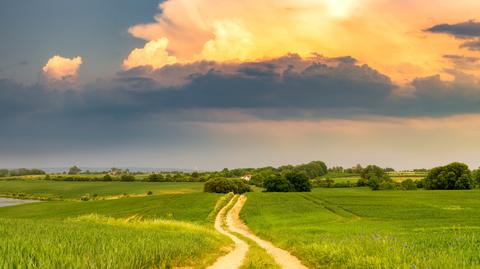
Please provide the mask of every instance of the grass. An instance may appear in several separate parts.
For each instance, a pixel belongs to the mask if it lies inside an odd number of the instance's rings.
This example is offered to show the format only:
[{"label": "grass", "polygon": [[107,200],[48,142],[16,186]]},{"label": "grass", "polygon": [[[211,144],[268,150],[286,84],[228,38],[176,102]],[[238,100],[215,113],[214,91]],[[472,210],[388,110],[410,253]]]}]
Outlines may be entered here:
[{"label": "grass", "polygon": [[311,193],[249,193],[247,202],[241,216],[248,226],[261,237],[271,240],[278,245],[291,251],[312,268],[480,268],[480,191],[388,191],[374,192],[361,188],[352,189],[316,189]]},{"label": "grass", "polygon": [[222,195],[217,194],[197,193],[192,193],[188,194],[171,194],[133,198],[112,200],[80,201],[56,201],[36,203],[0,208],[0,217],[5,218],[55,219],[64,219],[89,214],[96,214],[118,218],[126,218],[135,215],[151,219],[159,219],[187,221],[200,224],[209,224],[208,216],[214,208],[216,202]]},{"label": "grass", "polygon": [[8,197],[12,197],[12,194],[16,194],[21,193],[28,197],[41,197],[72,199],[76,199],[88,194],[92,195],[96,194],[99,196],[110,196],[126,194],[146,194],[149,190],[156,194],[163,194],[184,193],[199,192],[203,191],[203,183],[192,183],[174,182],[170,183],[128,182],[67,182],[24,180],[12,180],[4,181],[0,180],[0,196]]},{"label": "grass", "polygon": [[125,219],[116,219],[95,215],[87,215],[75,219],[62,221],[48,221],[9,219],[0,219],[0,268],[171,268],[175,266],[205,265],[211,263],[222,253],[218,250],[226,243],[226,239],[220,236],[211,229],[202,226],[179,222],[165,221],[129,221]]},{"label": "grass", "polygon": [[[0,189],[5,192],[4,185],[12,190],[20,189],[27,194],[60,195],[70,199],[27,204],[0,208],[0,268],[160,268],[187,267],[202,268],[214,262],[216,258],[224,254],[225,246],[230,244],[229,239],[215,231],[212,226],[212,216],[225,199],[219,194],[201,193],[202,184],[195,183],[87,182],[59,182],[39,181],[33,183],[29,181],[1,182]],[[126,196],[121,199],[114,199],[82,201],[76,199],[86,192],[109,196],[121,193],[145,193],[151,189],[155,195],[140,197]]]},{"label": "grass", "polygon": [[275,261],[267,252],[266,250],[262,248],[254,241],[240,234],[232,232],[234,235],[248,243],[249,247],[249,251],[248,251],[243,264],[239,269],[279,269],[281,268]]}]

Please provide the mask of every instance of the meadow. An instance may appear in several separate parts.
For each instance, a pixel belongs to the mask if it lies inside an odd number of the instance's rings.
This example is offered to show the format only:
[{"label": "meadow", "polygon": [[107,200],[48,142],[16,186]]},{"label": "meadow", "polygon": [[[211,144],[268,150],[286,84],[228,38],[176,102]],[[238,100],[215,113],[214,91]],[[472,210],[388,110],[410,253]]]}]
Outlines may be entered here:
[{"label": "meadow", "polygon": [[146,194],[150,191],[154,194],[163,194],[182,193],[201,192],[203,189],[203,183],[189,182],[169,182],[165,183],[149,182],[84,182],[57,181],[37,180],[0,180],[0,196],[11,196],[14,194],[21,194],[32,197],[59,199],[77,199],[86,195],[111,196],[127,194],[131,195],[140,194]]},{"label": "meadow", "polygon": [[480,214],[480,190],[460,191],[384,191],[373,192],[364,188],[352,189],[316,189],[311,193],[250,193],[241,217],[255,233],[294,253],[311,268],[480,268]]},{"label": "meadow", "polygon": [[[223,254],[223,249],[230,244],[228,239],[214,231],[212,224],[212,218],[218,210],[217,202],[223,195],[200,193],[201,187],[187,183],[172,184],[168,183],[114,182],[37,182],[33,185],[28,182],[0,182],[4,186],[23,186],[26,193],[59,194],[70,199],[29,204],[0,208],[0,268],[167,268],[187,266],[204,267]],[[158,194],[141,197],[122,196],[117,199],[102,200],[100,195],[98,200],[82,201],[76,198],[88,191],[93,191],[107,195],[125,192],[131,193],[144,192],[148,189]]]}]

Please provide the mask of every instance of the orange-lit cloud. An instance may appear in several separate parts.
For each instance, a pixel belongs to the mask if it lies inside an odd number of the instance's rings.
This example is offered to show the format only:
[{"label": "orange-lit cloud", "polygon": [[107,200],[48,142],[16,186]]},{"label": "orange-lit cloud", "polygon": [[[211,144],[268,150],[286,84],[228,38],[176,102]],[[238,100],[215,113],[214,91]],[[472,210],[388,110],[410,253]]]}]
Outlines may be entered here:
[{"label": "orange-lit cloud", "polygon": [[70,58],[66,58],[58,55],[51,57],[46,64],[42,69],[43,73],[47,78],[60,81],[71,80],[77,79],[79,69],[83,62],[81,57]]},{"label": "orange-lit cloud", "polygon": [[177,61],[176,57],[170,56],[167,50],[168,44],[168,38],[161,38],[159,39],[150,41],[143,47],[145,48],[135,49],[129,54],[128,58],[124,60],[123,65],[126,69],[142,66],[148,65],[154,68],[160,68],[166,65],[176,63]]},{"label": "orange-lit cloud", "polygon": [[[480,8],[480,2],[475,0],[460,0],[453,2],[449,0],[402,1],[390,0],[276,0],[258,1],[254,0],[234,1],[199,0],[170,0],[160,4],[161,11],[155,18],[155,23],[135,25],[128,30],[134,36],[150,42],[164,37],[169,40],[168,57],[176,57],[178,62],[189,62],[197,60],[240,61],[277,57],[291,52],[306,56],[315,51],[330,57],[350,55],[386,74],[399,83],[405,83],[416,77],[439,74],[449,79],[449,74],[443,69],[452,65],[442,55],[449,54],[474,55],[475,52],[460,48],[461,41],[448,36],[426,33],[422,30],[439,23],[455,23],[476,17]],[[133,66],[144,65],[156,66],[158,60],[154,57],[143,57]]]}]

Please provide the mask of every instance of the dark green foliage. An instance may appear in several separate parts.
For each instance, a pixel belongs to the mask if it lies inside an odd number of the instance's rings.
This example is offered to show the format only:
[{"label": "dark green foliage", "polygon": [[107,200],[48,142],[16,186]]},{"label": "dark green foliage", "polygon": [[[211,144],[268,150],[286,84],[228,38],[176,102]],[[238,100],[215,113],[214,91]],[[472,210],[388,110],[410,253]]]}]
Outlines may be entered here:
[{"label": "dark green foliage", "polygon": [[127,174],[123,174],[122,176],[121,174],[120,181],[127,182],[131,182],[135,181],[135,177],[133,175]]},{"label": "dark green foliage", "polygon": [[294,185],[284,178],[280,176],[275,176],[277,177],[271,177],[265,180],[264,185],[263,183],[266,192],[290,192],[295,191]]},{"label": "dark green foliage", "polygon": [[437,167],[431,170],[425,179],[425,189],[434,190],[450,190],[471,189],[474,185],[471,173],[467,165],[462,163],[452,163],[445,166]]},{"label": "dark green foliage", "polygon": [[472,178],[474,182],[476,188],[480,188],[480,169],[476,169],[478,170],[474,170],[472,174]]},{"label": "dark green foliage", "polygon": [[147,194],[148,195],[153,195],[153,192],[152,191],[148,191]]},{"label": "dark green foliage", "polygon": [[325,163],[321,161],[312,161],[311,163],[296,166],[293,170],[296,172],[302,173],[308,177],[310,179],[316,178],[317,177],[324,176],[328,171],[327,167]]},{"label": "dark green foliage", "polygon": [[232,192],[236,194],[242,194],[246,192],[250,192],[251,190],[250,186],[240,179],[215,178],[206,182],[204,186],[204,192],[223,193],[228,193]]},{"label": "dark green foliage", "polygon": [[11,170],[5,169],[0,169],[0,177],[9,177],[18,176],[37,175],[43,175],[46,173],[42,170],[38,169],[32,169],[21,168],[17,169],[13,169]]},{"label": "dark green foliage", "polygon": [[309,179],[304,173],[294,172],[290,172],[285,175],[285,179],[287,180],[293,185],[296,192],[310,192],[312,187]]},{"label": "dark green foliage", "polygon": [[400,183],[400,188],[403,190],[416,190],[417,188],[417,184],[412,179],[408,179],[403,181]]},{"label": "dark green foliage", "polygon": [[384,190],[395,189],[396,186],[386,173],[386,169],[384,169],[375,165],[370,165],[362,169],[360,174],[361,178],[357,181],[357,186],[361,187],[366,186],[370,187],[373,190]]},{"label": "dark green foliage", "polygon": [[107,174],[103,177],[103,181],[112,181],[112,177],[108,174]]},{"label": "dark green foliage", "polygon": [[81,169],[77,166],[73,166],[69,168],[68,174],[71,175],[76,175],[80,173],[81,171]]},{"label": "dark green foliage", "polygon": [[422,179],[423,180],[419,180],[415,181],[417,188],[424,188],[424,180]]},{"label": "dark green foliage", "polygon": [[384,178],[386,175],[386,173],[384,169],[375,165],[369,165],[361,171],[360,175],[362,179],[370,179],[374,177],[380,178]]}]

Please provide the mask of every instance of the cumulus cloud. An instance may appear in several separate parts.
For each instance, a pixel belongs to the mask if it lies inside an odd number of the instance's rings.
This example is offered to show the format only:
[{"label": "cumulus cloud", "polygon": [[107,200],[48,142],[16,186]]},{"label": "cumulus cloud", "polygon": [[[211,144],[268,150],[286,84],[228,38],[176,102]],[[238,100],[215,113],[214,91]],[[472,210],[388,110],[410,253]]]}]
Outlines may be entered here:
[{"label": "cumulus cloud", "polygon": [[144,48],[140,48],[134,49],[124,61],[123,64],[124,68],[129,69],[137,67],[145,66],[149,66],[153,68],[160,68],[166,65],[173,64],[177,62],[176,57],[169,55],[169,52],[167,50],[169,42],[167,38],[162,38],[150,41],[145,44]]},{"label": "cumulus cloud", "polygon": [[54,80],[63,81],[72,80],[77,78],[78,73],[79,69],[82,64],[82,58],[78,56],[79,57],[69,58],[63,57],[59,55],[56,55],[50,58],[46,64],[42,69],[44,75],[49,78]]}]

